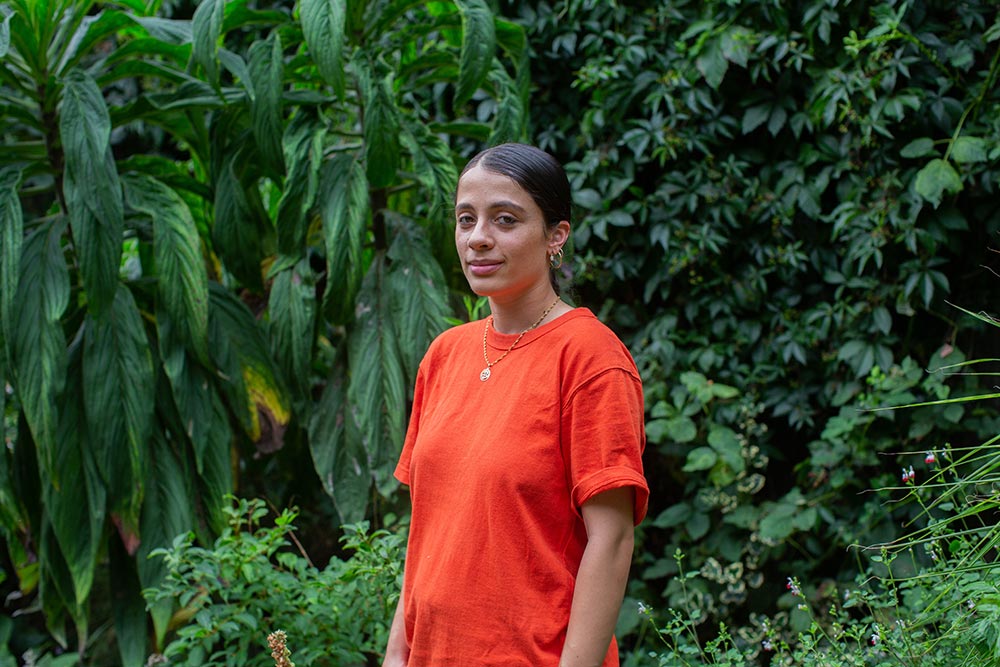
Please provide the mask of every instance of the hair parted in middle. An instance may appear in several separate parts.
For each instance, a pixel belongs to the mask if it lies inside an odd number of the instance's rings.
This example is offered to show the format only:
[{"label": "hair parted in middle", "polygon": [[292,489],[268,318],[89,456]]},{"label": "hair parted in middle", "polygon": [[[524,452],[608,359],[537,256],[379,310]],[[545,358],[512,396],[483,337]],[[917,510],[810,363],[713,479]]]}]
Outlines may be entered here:
[{"label": "hair parted in middle", "polygon": [[505,143],[484,150],[471,158],[462,171],[462,175],[478,165],[491,172],[507,176],[529,193],[542,212],[548,229],[554,228],[562,220],[572,223],[571,214],[572,203],[569,182],[563,167],[553,156],[534,146],[517,143]]}]

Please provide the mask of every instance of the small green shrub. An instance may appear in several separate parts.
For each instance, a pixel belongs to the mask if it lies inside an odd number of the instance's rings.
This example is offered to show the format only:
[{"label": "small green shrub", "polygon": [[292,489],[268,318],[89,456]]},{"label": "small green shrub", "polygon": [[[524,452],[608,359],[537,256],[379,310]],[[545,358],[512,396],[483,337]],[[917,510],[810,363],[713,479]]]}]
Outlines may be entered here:
[{"label": "small green shrub", "polygon": [[265,640],[270,632],[283,629],[295,653],[296,663],[304,667],[365,665],[384,645],[398,597],[402,572],[402,548],[404,537],[384,530],[369,532],[367,522],[344,526],[343,547],[352,554],[345,561],[334,557],[322,570],[294,548],[293,522],[298,512],[286,508],[267,527],[262,523],[268,513],[262,500],[236,500],[225,510],[230,523],[211,548],[196,547],[190,534],[178,537],[171,548],[155,551],[152,557],[162,557],[169,572],[160,586],[143,592],[149,605],[165,600],[175,600],[182,608],[174,617],[177,624],[174,639],[165,647],[164,656],[170,665],[264,667],[273,663]]},{"label": "small green shrub", "polygon": [[[786,588],[777,601],[779,611],[767,617],[750,613],[748,622],[736,628],[714,622],[706,611],[708,585],[718,581],[715,570],[707,562],[685,571],[685,554],[676,550],[673,584],[679,605],[660,616],[644,604],[638,603],[640,645],[652,633],[666,648],[633,651],[624,661],[625,666],[692,667],[696,665],[743,667],[756,664],[843,667],[905,665],[909,667],[974,667],[1000,664],[1000,525],[996,520],[1000,502],[1000,439],[1000,434],[977,446],[964,448],[947,445],[922,452],[902,452],[901,459],[923,458],[923,466],[904,465],[898,482],[872,495],[885,512],[910,517],[902,528],[906,535],[857,551],[864,573],[849,586],[800,574],[791,561],[784,582],[767,581],[764,588]],[[870,410],[858,415],[891,414],[902,408],[920,408],[918,415],[961,405],[974,409],[999,397],[997,392],[953,399],[942,389],[939,400]],[[875,372],[868,382],[873,391],[893,389],[889,394],[899,399],[912,384],[900,373],[895,378]],[[955,372],[994,376],[999,373],[980,370],[1000,359],[962,361],[941,368],[930,379]],[[986,315],[963,311],[989,325],[1000,328],[1000,322]]]},{"label": "small green shrub", "polygon": [[[640,603],[639,614],[647,619],[646,631],[660,640],[659,649],[635,651],[622,661],[625,666],[691,667],[709,665],[720,667],[746,667],[757,664],[838,667],[882,666],[935,667],[966,667],[999,664],[1000,590],[995,582],[997,572],[969,571],[960,568],[966,549],[959,549],[953,557],[937,560],[902,579],[892,574],[895,557],[887,551],[873,559],[889,571],[877,575],[878,566],[846,590],[824,582],[812,587],[791,576],[782,584],[787,589],[781,601],[783,609],[770,617],[751,616],[749,623],[735,629],[721,622],[710,634],[701,623],[704,615],[697,605],[698,595],[690,596],[691,606],[683,610],[669,609],[663,615]],[[703,576],[697,571],[681,574],[682,588],[690,592],[689,583]],[[920,559],[914,550],[908,551],[910,558],[900,569],[909,569]]]}]

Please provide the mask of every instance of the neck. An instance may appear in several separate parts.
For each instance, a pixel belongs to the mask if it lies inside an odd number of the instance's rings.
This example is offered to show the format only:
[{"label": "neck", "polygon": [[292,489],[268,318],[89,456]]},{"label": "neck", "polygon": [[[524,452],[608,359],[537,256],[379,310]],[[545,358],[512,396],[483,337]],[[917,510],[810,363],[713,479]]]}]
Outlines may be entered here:
[{"label": "neck", "polygon": [[[534,325],[543,312],[553,304],[558,298],[550,286],[548,290],[541,290],[535,294],[526,294],[513,302],[504,302],[490,297],[489,302],[493,320],[492,325],[497,332],[505,334],[518,334]],[[539,326],[561,314],[560,308],[561,304],[557,304],[546,316]]]}]

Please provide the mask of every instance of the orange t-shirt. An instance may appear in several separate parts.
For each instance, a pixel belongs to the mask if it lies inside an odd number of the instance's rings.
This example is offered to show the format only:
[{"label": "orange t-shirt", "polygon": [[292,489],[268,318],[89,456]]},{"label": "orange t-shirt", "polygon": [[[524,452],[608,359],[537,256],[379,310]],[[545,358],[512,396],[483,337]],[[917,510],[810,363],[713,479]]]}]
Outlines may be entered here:
[{"label": "orange t-shirt", "polygon": [[[419,368],[410,423],[395,476],[410,487],[412,512],[404,580],[406,638],[410,646],[410,667],[485,666],[556,667],[563,647],[578,567],[587,541],[579,506],[600,492],[627,486],[635,489],[634,522],[639,523],[646,513],[648,489],[642,470],[641,454],[644,446],[644,417],[641,381],[631,356],[618,338],[587,309],[578,308],[524,335],[507,357],[493,366],[491,378],[482,382],[484,321],[458,326],[443,333],[431,345]],[[516,338],[489,330],[490,360],[497,360]],[[603,665],[618,666],[617,647],[613,641]]]}]

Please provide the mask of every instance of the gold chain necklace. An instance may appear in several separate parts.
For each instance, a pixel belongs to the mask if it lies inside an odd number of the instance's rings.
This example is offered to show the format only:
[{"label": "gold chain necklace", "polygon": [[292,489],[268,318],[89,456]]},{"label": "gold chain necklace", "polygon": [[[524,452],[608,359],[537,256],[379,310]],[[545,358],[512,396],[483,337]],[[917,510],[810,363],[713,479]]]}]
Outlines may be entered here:
[{"label": "gold chain necklace", "polygon": [[557,298],[530,327],[522,331],[514,341],[501,356],[500,358],[493,362],[488,359],[487,350],[487,335],[490,324],[492,321],[492,315],[487,319],[483,337],[483,353],[486,366],[480,373],[480,380],[484,382],[490,378],[491,374],[491,367],[497,364],[505,358],[527,332],[537,327],[561,299]]}]

